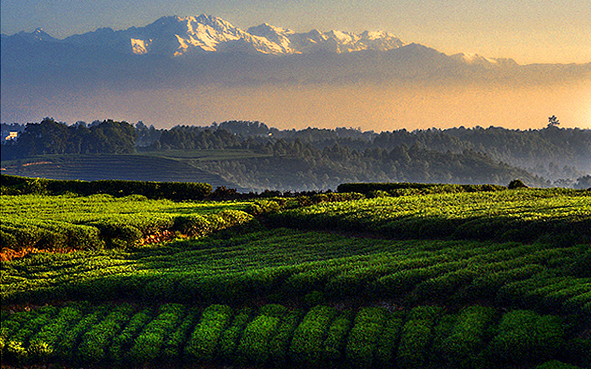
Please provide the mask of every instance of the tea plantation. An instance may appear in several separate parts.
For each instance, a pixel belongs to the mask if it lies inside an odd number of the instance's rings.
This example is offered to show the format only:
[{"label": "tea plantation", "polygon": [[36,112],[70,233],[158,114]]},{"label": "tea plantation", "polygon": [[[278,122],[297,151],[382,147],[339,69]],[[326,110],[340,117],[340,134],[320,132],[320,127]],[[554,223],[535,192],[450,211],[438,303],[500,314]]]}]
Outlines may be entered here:
[{"label": "tea plantation", "polygon": [[28,190],[21,184],[2,191],[2,246],[0,347],[3,367],[143,367],[390,368],[591,368],[591,192],[583,190],[537,189],[505,189],[498,186],[466,187],[447,185],[413,185],[406,188],[371,187],[356,194],[332,193],[216,200],[205,191],[196,199],[177,199],[128,193],[94,194],[61,191]]}]

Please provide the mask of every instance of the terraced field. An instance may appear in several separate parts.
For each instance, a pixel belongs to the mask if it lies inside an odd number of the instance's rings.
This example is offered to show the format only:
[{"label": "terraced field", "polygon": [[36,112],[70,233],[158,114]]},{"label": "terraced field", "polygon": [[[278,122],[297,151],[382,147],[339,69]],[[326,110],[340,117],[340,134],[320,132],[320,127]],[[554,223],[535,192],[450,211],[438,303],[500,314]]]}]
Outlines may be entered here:
[{"label": "terraced field", "polygon": [[209,183],[215,188],[221,186],[236,188],[236,186],[226,181],[219,176],[199,169],[190,164],[190,160],[147,155],[105,155],[55,155],[40,157],[34,160],[28,159],[26,163],[19,164],[15,161],[7,163],[3,163],[2,174],[66,180],[85,180],[90,181],[108,179],[169,182],[194,182]]}]

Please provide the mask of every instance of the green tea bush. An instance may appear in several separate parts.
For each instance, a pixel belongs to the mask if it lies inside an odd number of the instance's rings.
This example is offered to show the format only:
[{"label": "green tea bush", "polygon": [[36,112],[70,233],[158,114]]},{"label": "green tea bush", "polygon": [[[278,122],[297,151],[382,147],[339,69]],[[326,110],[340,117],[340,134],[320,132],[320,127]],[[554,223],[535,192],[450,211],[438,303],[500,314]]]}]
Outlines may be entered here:
[{"label": "green tea bush", "polygon": [[401,337],[396,359],[397,365],[401,368],[419,368],[424,366],[427,362],[430,345],[433,338],[433,329],[442,311],[441,307],[431,306],[420,306],[411,310],[408,315],[407,320],[402,329]]},{"label": "green tea bush", "polygon": [[323,347],[322,357],[324,362],[331,366],[335,366],[343,357],[345,350],[347,336],[352,326],[355,315],[352,310],[345,310],[338,315],[328,328],[326,338]]},{"label": "green tea bush", "polygon": [[233,362],[236,349],[238,347],[239,341],[243,331],[248,324],[252,309],[245,307],[236,312],[233,320],[227,329],[221,334],[220,341],[219,357],[226,362]]},{"label": "green tea bush", "polygon": [[302,301],[302,302],[306,307],[310,308],[317,305],[324,303],[326,298],[325,297],[323,292],[319,291],[312,291],[303,296]]},{"label": "green tea bush", "polygon": [[298,196],[297,199],[298,206],[308,206],[316,204],[338,202],[342,202],[359,200],[365,198],[366,196],[362,194],[353,192],[346,192],[342,193],[334,192],[329,192],[327,193],[323,193],[317,194],[310,196]]},{"label": "green tea bush", "polygon": [[39,356],[45,356],[49,354],[47,345],[38,343],[33,345],[32,350],[30,350],[30,341],[45,325],[49,324],[58,311],[54,306],[47,306],[25,316],[29,320],[18,322],[18,329],[13,330],[4,344],[7,358],[10,360],[22,363],[29,363]]},{"label": "green tea bush", "polygon": [[468,269],[461,269],[456,271],[450,272],[425,281],[418,284],[412,293],[413,294],[412,298],[415,302],[436,301],[442,302],[449,301],[460,288],[470,284],[474,278],[478,276],[478,272]]},{"label": "green tea bush", "polygon": [[204,310],[200,320],[187,343],[185,350],[187,357],[192,360],[202,361],[213,361],[220,337],[229,323],[232,316],[232,310],[229,306],[223,305],[212,305]]},{"label": "green tea bush", "polygon": [[582,255],[578,258],[573,263],[570,267],[570,272],[574,277],[587,278],[591,278],[591,267],[589,267],[591,264],[591,249],[586,250],[582,249],[581,251]]},{"label": "green tea bush", "polygon": [[470,185],[448,184],[403,183],[348,183],[340,184],[337,188],[337,192],[355,192],[363,194],[368,194],[371,192],[382,191],[396,195],[399,193],[404,193],[405,190],[416,191],[412,194],[448,193],[469,192],[494,191],[506,190],[506,187],[497,185]]},{"label": "green tea bush", "polygon": [[78,343],[83,335],[106,316],[111,308],[111,306],[106,304],[93,307],[91,307],[87,313],[74,325],[69,329],[58,343],[56,351],[58,356],[68,362],[75,362],[79,359],[76,350]]},{"label": "green tea bush", "polygon": [[389,316],[377,341],[375,356],[374,365],[383,368],[388,368],[392,367],[394,363],[395,351],[399,344],[401,332],[404,322],[405,313],[402,311],[396,311],[389,314]]},{"label": "green tea bush", "polygon": [[0,243],[2,246],[2,248],[10,249],[17,250],[15,249],[20,249],[22,244],[19,243],[16,237],[12,234],[4,231],[5,230],[0,229]]},{"label": "green tea bush", "polygon": [[103,223],[96,223],[94,224],[100,231],[100,238],[107,240],[107,247],[112,248],[130,248],[138,245],[143,236],[142,232],[137,228],[133,226],[125,224]]},{"label": "green tea bush", "polygon": [[286,210],[270,215],[275,225],[301,229],[323,229],[344,230],[356,232],[375,232],[392,239],[471,239],[505,241],[530,242],[547,239],[555,241],[566,247],[591,240],[591,220],[589,213],[591,206],[591,197],[582,191],[556,191],[552,189],[526,189],[515,191],[487,191],[471,192],[473,188],[463,188],[457,193],[444,192],[419,195],[368,199],[354,202],[326,203]]},{"label": "green tea bush", "polygon": [[224,223],[221,227],[216,229],[221,229],[236,225],[242,224],[252,220],[253,216],[243,211],[237,210],[222,210],[217,214],[222,218]]},{"label": "green tea bush", "polygon": [[492,308],[480,306],[472,306],[463,310],[459,315],[448,337],[443,340],[440,344],[434,347],[434,351],[441,355],[444,361],[449,367],[460,368],[471,368],[480,366],[480,352],[487,342],[487,331],[494,321],[497,312]]},{"label": "green tea bush", "polygon": [[[9,219],[3,221],[0,229],[6,234],[13,237],[6,236],[2,236],[7,239],[8,244],[13,246],[12,249],[18,250],[32,247],[40,249],[46,249],[64,247],[68,238],[63,234],[42,226],[37,222],[27,221],[26,224],[15,224]],[[15,245],[13,242],[16,240]]]},{"label": "green tea bush", "polygon": [[385,294],[389,296],[400,296],[405,295],[422,282],[434,278],[454,269],[457,265],[457,263],[439,263],[432,266],[401,270],[392,274],[386,275],[377,279],[374,283],[373,288],[376,294]]},{"label": "green tea bush", "polygon": [[122,328],[128,321],[133,311],[133,307],[128,304],[121,304],[113,309],[105,318],[103,321],[96,324],[82,336],[82,340],[78,346],[78,354],[82,362],[99,362],[103,360],[107,357],[107,350],[113,339],[120,332]]},{"label": "green tea bush", "polygon": [[139,363],[148,363],[153,361],[159,357],[161,347],[166,341],[171,332],[174,332],[185,314],[185,306],[177,304],[167,304],[160,307],[158,316],[147,325],[135,340],[134,344],[129,353],[129,358],[132,362]]},{"label": "green tea bush", "polygon": [[89,250],[99,250],[105,248],[129,248],[148,242],[160,241],[162,234],[169,238],[172,232],[179,232],[193,236],[199,236],[223,229],[248,223],[253,219],[252,215],[233,208],[242,208],[245,204],[227,203],[221,204],[191,202],[179,204],[168,200],[146,200],[139,195],[117,198],[104,194],[95,194],[84,197],[26,195],[18,196],[3,196],[1,213],[3,220],[0,226],[3,247],[15,250],[28,249],[55,250],[66,249]]},{"label": "green tea bush", "polygon": [[210,214],[204,215],[198,214],[182,216],[175,218],[173,227],[171,228],[175,230],[193,237],[206,235],[211,232],[246,223],[253,219],[252,215],[242,211],[234,210],[223,210],[216,214]]},{"label": "green tea bush", "polygon": [[129,181],[123,180],[102,180],[87,182],[89,181],[67,180],[54,180],[38,178],[31,178],[1,174],[2,187],[16,188],[19,194],[41,194],[45,193],[54,194],[61,194],[65,192],[70,192],[82,195],[88,195],[98,193],[104,193],[116,196],[142,195],[152,199],[193,200],[200,200],[204,199],[212,193],[212,186],[204,183],[162,182]]},{"label": "green tea bush", "polygon": [[282,366],[286,364],[288,355],[289,346],[295,330],[297,327],[303,315],[303,311],[297,309],[286,312],[274,336],[269,343],[269,361],[276,366]]},{"label": "green tea bush", "polygon": [[375,353],[378,341],[387,320],[387,316],[385,310],[381,308],[363,308],[356,316],[353,327],[350,332],[346,348],[346,354],[347,360],[351,362],[354,367],[363,368],[367,368],[372,367]]},{"label": "green tea bush", "polygon": [[504,314],[498,327],[498,332],[491,342],[488,353],[491,358],[501,363],[513,364],[534,363],[553,358],[564,343],[564,328],[561,319],[555,316],[545,315],[540,315],[533,311],[521,310],[517,310]]},{"label": "green tea bush", "polygon": [[153,318],[153,313],[151,309],[143,309],[143,310],[134,314],[125,327],[119,334],[114,337],[111,345],[108,351],[108,357],[116,362],[122,362],[131,348],[134,341],[137,336],[141,331]]},{"label": "green tea bush", "polygon": [[535,369],[583,369],[577,366],[564,363],[557,360],[553,360],[537,366],[536,365]]},{"label": "green tea bush", "polygon": [[281,322],[281,317],[270,315],[264,313],[260,313],[257,317],[246,326],[236,351],[235,360],[238,362],[248,362],[262,364],[268,360],[269,356],[269,344]]},{"label": "green tea bush", "polygon": [[57,317],[41,328],[41,330],[30,339],[29,351],[33,353],[37,362],[45,362],[51,358],[55,358],[57,345],[70,327],[74,323],[78,321],[82,318],[82,312],[76,305],[62,307],[57,316]]},{"label": "green tea bush", "polygon": [[0,321],[0,353],[4,350],[9,339],[11,335],[15,333],[20,327],[20,322],[13,320],[13,316],[17,316],[24,315],[24,313],[18,314],[10,314],[12,315],[4,314],[3,310],[2,318]]},{"label": "green tea bush", "polygon": [[173,229],[177,230],[183,234],[194,237],[197,236],[201,236],[210,232],[211,228],[211,225],[206,216],[197,214],[196,215],[180,216],[176,218],[175,217]]},{"label": "green tea bush", "polygon": [[368,193],[367,194],[367,198],[372,198],[385,197],[389,197],[390,195],[391,194],[386,191],[382,190],[373,190]]},{"label": "green tea bush", "polygon": [[256,200],[247,206],[246,212],[253,215],[259,215],[279,211],[281,207],[278,202],[271,200]]},{"label": "green tea bush", "polygon": [[328,327],[336,315],[334,308],[320,305],[309,310],[297,328],[294,333],[289,352],[291,359],[297,363],[305,363],[315,365],[319,365],[322,357],[322,345],[324,341]]},{"label": "green tea bush", "polygon": [[442,352],[446,350],[444,344],[451,334],[458,318],[458,314],[444,314],[433,329],[433,340],[431,346],[431,352],[429,362],[431,366],[440,367],[448,367],[445,357],[443,358]]},{"label": "green tea bush", "polygon": [[308,303],[307,299],[311,298],[310,307],[314,305],[313,303],[315,298],[324,298],[324,294],[320,291],[331,277],[341,271],[342,265],[328,265],[322,270],[315,269],[305,270],[291,274],[285,283],[285,287],[286,293],[290,293],[297,296],[304,295],[304,302]]},{"label": "green tea bush", "polygon": [[161,358],[166,361],[170,361],[179,360],[183,355],[183,349],[190,338],[192,332],[193,332],[200,315],[200,309],[196,307],[189,310],[189,311],[176,330],[171,334],[163,345],[161,351]]},{"label": "green tea bush", "polygon": [[495,272],[484,273],[473,279],[469,287],[469,292],[472,296],[479,297],[487,297],[496,296],[500,289],[507,284],[527,279],[548,269],[543,266],[538,264],[528,264],[521,266],[516,265],[516,266],[512,268]]}]

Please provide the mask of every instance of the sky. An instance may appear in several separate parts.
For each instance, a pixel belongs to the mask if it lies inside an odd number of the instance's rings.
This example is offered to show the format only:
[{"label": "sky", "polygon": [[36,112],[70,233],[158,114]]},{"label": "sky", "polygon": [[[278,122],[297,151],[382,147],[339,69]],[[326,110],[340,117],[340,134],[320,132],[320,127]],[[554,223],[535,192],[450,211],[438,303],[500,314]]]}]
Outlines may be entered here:
[{"label": "sky", "polygon": [[436,49],[449,55],[461,52],[478,54],[489,57],[511,58],[521,64],[544,63],[591,63],[591,5],[589,0],[471,0],[421,0],[346,0],[338,1],[316,0],[178,0],[174,1],[140,0],[1,0],[1,33],[10,35],[22,31],[30,32],[39,27],[58,39],[95,30],[101,27],[110,27],[116,30],[146,25],[165,15],[189,16],[203,14],[216,15],[243,29],[263,23],[289,28],[299,32],[308,31],[314,28],[325,31],[333,29],[355,32],[381,30],[392,32],[406,42],[416,42]]},{"label": "sky", "polygon": [[[560,81],[550,85],[540,80],[528,86],[510,82],[505,85],[478,83],[451,86],[434,84],[429,87],[414,85],[402,88],[396,85],[354,85],[339,87],[324,84],[235,87],[207,86],[190,89],[146,89],[121,92],[118,88],[106,88],[102,91],[73,89],[54,90],[49,94],[35,82],[31,87],[18,82],[15,88],[2,84],[0,120],[4,122],[36,122],[47,116],[69,123],[107,119],[124,120],[130,122],[142,121],[160,128],[169,128],[178,124],[203,125],[235,119],[256,120],[281,129],[313,127],[359,127],[365,130],[417,129],[491,125],[522,129],[546,127],[550,115],[558,115],[562,127],[591,128],[591,75],[573,82]],[[93,31],[101,27],[110,27],[116,30],[145,26],[164,16],[216,15],[243,29],[264,23],[292,29],[297,32],[338,30],[354,32],[383,30],[393,33],[406,43],[419,43],[449,55],[464,52],[495,58],[510,58],[521,64],[550,63],[591,63],[591,0],[446,0],[343,0],[339,1],[315,0],[178,0],[165,2],[157,0],[1,0],[1,33],[9,35],[22,31],[31,32],[40,27],[56,38]]]}]

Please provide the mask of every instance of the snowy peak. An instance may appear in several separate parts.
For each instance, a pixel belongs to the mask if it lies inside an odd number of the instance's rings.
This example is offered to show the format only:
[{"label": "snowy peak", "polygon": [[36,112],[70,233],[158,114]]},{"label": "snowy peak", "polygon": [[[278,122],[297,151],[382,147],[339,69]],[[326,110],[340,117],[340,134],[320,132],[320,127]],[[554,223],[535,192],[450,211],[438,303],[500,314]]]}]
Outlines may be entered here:
[{"label": "snowy peak", "polygon": [[37,28],[36,30],[30,33],[29,33],[22,31],[17,34],[19,36],[26,41],[30,43],[45,42],[55,42],[59,41],[55,38],[46,33],[42,28]]},{"label": "snowy peak", "polygon": [[278,54],[291,54],[297,52],[292,49],[290,38],[291,34],[292,35],[296,33],[292,30],[273,26],[266,23],[260,25],[255,27],[251,27],[246,31],[251,35],[262,38],[274,45],[276,50]]},{"label": "snowy peak", "polygon": [[292,30],[264,23],[244,31],[234,26],[230,23],[218,17],[203,14],[197,17],[170,17],[176,21],[187,25],[181,32],[175,33],[179,44],[179,49],[173,55],[178,56],[197,51],[222,52],[228,52],[237,51],[278,55],[311,53],[321,51],[341,53],[365,50],[388,50],[400,47],[404,44],[401,40],[386,32],[365,32],[359,35],[347,32],[337,31],[322,32],[316,29],[306,33],[297,33]]},{"label": "snowy peak", "polygon": [[368,49],[380,51],[385,50],[389,50],[402,47],[404,44],[401,40],[390,33],[385,31],[376,31],[372,32],[366,31],[361,34],[361,42],[367,45]]},{"label": "snowy peak", "polygon": [[263,37],[254,36],[234,26],[230,23],[218,17],[203,14],[198,16],[181,17],[177,16],[164,17],[143,28],[133,28],[122,32],[123,37],[128,37],[132,53],[138,54],[154,53],[175,56],[180,56],[193,53],[208,52],[223,52],[240,51],[266,53],[282,53],[279,47]]},{"label": "snowy peak", "polygon": [[273,42],[272,38],[276,38],[280,36],[286,37],[295,33],[293,30],[287,29],[280,27],[273,26],[267,23],[264,23],[258,26],[251,27],[246,31],[249,33],[258,36],[267,38]]},{"label": "snowy peak", "polygon": [[225,53],[238,52],[253,54],[283,55],[312,53],[319,51],[339,53],[345,53],[364,50],[379,50],[383,51],[398,48],[404,45],[401,40],[386,32],[365,32],[360,34],[338,31],[322,32],[318,30],[313,30],[306,33],[297,33],[292,30],[264,23],[244,31],[219,17],[204,14],[197,16],[165,16],[144,27],[133,27],[126,30],[118,31],[103,29],[69,37],[62,41],[85,45],[113,47],[121,51],[136,54],[156,54],[176,57],[198,53],[221,52]]},{"label": "snowy peak", "polygon": [[[319,51],[341,53],[365,50],[388,50],[400,47],[404,44],[396,37],[386,32],[365,32],[359,35],[347,32],[337,31],[322,32],[316,29],[306,33],[297,33],[292,30],[264,23],[256,27],[252,27],[245,31],[218,17],[203,14],[196,17],[169,17],[161,18],[153,24],[145,27],[151,29],[161,28],[161,24],[169,24],[169,30],[174,29],[174,34],[177,44],[173,56],[179,56],[195,52],[231,52],[236,51],[277,55],[309,53]],[[145,53],[148,48],[138,47],[133,47],[134,53]],[[138,41],[133,41],[133,45],[139,45]],[[145,44],[150,40],[143,40]]]},{"label": "snowy peak", "polygon": [[304,33],[298,33],[290,29],[274,26],[266,23],[243,30],[218,17],[205,14],[195,16],[165,16],[144,27],[132,27],[126,30],[116,31],[110,28],[100,28],[95,31],[69,37],[63,40],[57,40],[40,29],[30,33],[22,32],[14,36],[19,36],[29,43],[44,41],[58,42],[96,48],[106,47],[121,52],[139,55],[152,54],[174,57],[210,52],[261,54],[278,55],[305,54],[317,52],[347,53],[365,50],[385,51],[395,49],[405,45],[402,41],[388,32],[365,32],[358,34],[334,30],[326,33],[315,29]]},{"label": "snowy peak", "polygon": [[504,67],[516,66],[517,64],[513,59],[497,58],[489,58],[473,53],[459,53],[451,56],[452,59],[459,61],[465,64],[472,65],[477,65],[489,68],[499,66],[506,66]]},{"label": "snowy peak", "polygon": [[301,54],[321,51],[339,53],[343,53],[366,50],[373,50],[384,51],[398,48],[404,45],[402,41],[390,33],[382,31],[374,32],[370,32],[366,31],[361,34],[357,34],[335,30],[324,32],[314,29],[305,33],[297,33],[292,30],[273,26],[266,23],[258,26],[249,28],[248,33],[262,37],[282,47],[285,53]]}]

